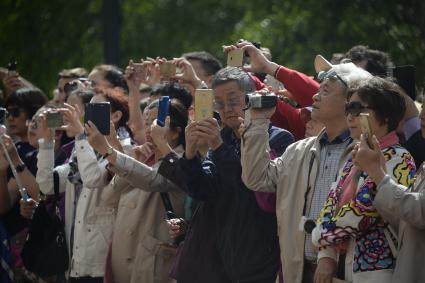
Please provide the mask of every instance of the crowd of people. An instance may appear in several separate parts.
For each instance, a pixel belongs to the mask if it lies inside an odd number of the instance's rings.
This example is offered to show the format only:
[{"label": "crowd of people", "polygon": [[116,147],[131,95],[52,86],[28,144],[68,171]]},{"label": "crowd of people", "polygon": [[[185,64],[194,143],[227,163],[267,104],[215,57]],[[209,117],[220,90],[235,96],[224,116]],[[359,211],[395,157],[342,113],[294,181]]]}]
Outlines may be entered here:
[{"label": "crowd of people", "polygon": [[[56,87],[49,96],[13,69],[0,68],[2,86],[0,128],[0,282],[158,283],[241,282],[275,283],[378,282],[425,282],[424,260],[425,246],[425,101],[420,93],[408,95],[389,71],[395,66],[387,53],[359,45],[328,60],[318,54],[312,63],[317,74],[305,74],[274,62],[270,50],[245,40],[223,46],[224,54],[242,49],[244,61],[240,67],[223,66],[213,55],[204,51],[185,53],[179,58],[145,58],[139,61],[131,59],[124,70],[112,65],[97,65],[89,72],[81,67],[61,70]],[[89,106],[96,103],[107,103],[110,107],[109,134],[103,134],[94,121],[84,118]],[[195,120],[197,89],[211,89],[214,101],[211,117]],[[277,95],[276,107],[251,107],[249,95]],[[158,120],[162,99],[166,95],[170,100],[165,126]],[[173,64],[178,71],[173,75],[164,74],[162,66]],[[60,113],[60,125],[51,126],[52,113]],[[363,114],[368,114],[369,132],[365,130]]]}]

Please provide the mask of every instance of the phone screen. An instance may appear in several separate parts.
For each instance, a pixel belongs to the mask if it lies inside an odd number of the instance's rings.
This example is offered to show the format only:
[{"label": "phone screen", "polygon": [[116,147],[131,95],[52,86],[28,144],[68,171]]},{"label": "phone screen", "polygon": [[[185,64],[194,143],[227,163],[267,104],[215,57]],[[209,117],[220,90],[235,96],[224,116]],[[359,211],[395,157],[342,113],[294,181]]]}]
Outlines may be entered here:
[{"label": "phone screen", "polygon": [[91,121],[95,124],[99,131],[102,135],[109,135],[110,133],[111,106],[109,102],[102,102],[100,103],[91,103],[87,104],[85,110],[84,123]]},{"label": "phone screen", "polygon": [[158,125],[162,127],[165,125],[165,121],[168,114],[169,108],[169,96],[162,96],[159,100],[159,106],[157,120]]}]

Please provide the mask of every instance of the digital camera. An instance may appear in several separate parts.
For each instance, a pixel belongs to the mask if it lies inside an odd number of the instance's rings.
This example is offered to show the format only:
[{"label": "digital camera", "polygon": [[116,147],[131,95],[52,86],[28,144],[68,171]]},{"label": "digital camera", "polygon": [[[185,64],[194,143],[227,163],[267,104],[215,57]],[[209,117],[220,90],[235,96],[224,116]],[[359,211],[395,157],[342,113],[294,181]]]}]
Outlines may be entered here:
[{"label": "digital camera", "polygon": [[277,96],[273,94],[269,94],[263,95],[253,92],[255,93],[250,93],[246,95],[246,101],[247,107],[255,108],[260,109],[265,109],[275,107],[277,104]]}]

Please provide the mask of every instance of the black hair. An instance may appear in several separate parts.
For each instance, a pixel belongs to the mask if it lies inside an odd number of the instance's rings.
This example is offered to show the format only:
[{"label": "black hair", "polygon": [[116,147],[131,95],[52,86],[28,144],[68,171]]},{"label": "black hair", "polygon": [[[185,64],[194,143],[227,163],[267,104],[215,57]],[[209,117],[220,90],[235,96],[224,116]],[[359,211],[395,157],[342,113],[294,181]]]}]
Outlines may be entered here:
[{"label": "black hair", "polygon": [[193,100],[192,96],[189,91],[185,88],[181,87],[178,83],[162,83],[153,87],[152,91],[151,92],[151,96],[159,95],[162,96],[169,96],[171,100],[172,99],[174,98],[180,100],[181,103],[188,109],[192,104],[192,100]]},{"label": "black hair", "polygon": [[14,106],[21,108],[27,113],[29,119],[31,119],[33,115],[37,112],[37,110],[47,103],[47,97],[40,89],[36,88],[22,88],[17,90],[7,97],[5,103],[5,107]]},{"label": "black hair", "polygon": [[[170,100],[169,108],[168,110],[168,114],[170,117],[170,130],[178,131],[179,135],[178,140],[178,144],[185,146],[185,129],[188,123],[188,109],[183,105],[179,99],[174,98]],[[159,108],[159,99],[156,99],[149,104],[145,109],[149,110],[155,108]]]},{"label": "black hair", "polygon": [[390,58],[389,54],[379,50],[375,50],[371,49],[367,46],[362,45],[358,45],[351,48],[345,55],[345,59],[349,59],[355,64],[366,60],[366,64],[365,68],[370,74],[382,77],[387,77],[387,72],[389,68],[393,66],[393,64]]},{"label": "black hair", "polygon": [[129,113],[128,96],[121,91],[113,89],[106,89],[101,93],[108,102],[110,103],[112,112],[119,111],[122,113],[122,117],[118,123],[118,128],[121,127],[127,127],[127,123],[129,118]]},{"label": "black hair", "polygon": [[376,115],[377,119],[381,125],[387,123],[389,132],[397,129],[400,122],[403,119],[406,109],[404,94],[403,90],[395,83],[389,80],[375,76],[360,82],[348,90],[348,100],[353,94],[357,93],[361,100],[365,102],[370,107],[373,109]]},{"label": "black hair", "polygon": [[99,65],[95,67],[94,66],[93,71],[100,72],[105,80],[109,82],[113,87],[118,87],[122,88],[127,94],[129,91],[128,86],[124,77],[123,71],[119,68],[117,66],[111,65]]},{"label": "black hair", "polygon": [[217,72],[222,68],[222,65],[220,61],[215,57],[211,54],[205,51],[197,51],[195,52],[183,53],[182,57],[188,60],[199,60],[203,69],[208,76],[213,75]]}]

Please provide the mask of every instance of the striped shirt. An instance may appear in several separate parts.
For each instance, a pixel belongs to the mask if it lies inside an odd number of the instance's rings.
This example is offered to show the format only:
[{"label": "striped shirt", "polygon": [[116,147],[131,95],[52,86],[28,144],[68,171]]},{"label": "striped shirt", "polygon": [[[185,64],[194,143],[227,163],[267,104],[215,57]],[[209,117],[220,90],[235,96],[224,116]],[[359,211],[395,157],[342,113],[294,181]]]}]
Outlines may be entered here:
[{"label": "striped shirt", "polygon": [[[316,221],[322,208],[325,203],[332,184],[336,179],[338,175],[340,158],[352,140],[348,129],[334,139],[335,140],[330,141],[326,133],[321,137],[320,142],[321,146],[320,153],[320,161],[318,173],[314,187],[313,195],[311,203],[307,206],[308,218]],[[311,234],[306,234],[305,247],[305,256],[308,261],[314,261],[318,257],[313,246],[312,241]]]}]

